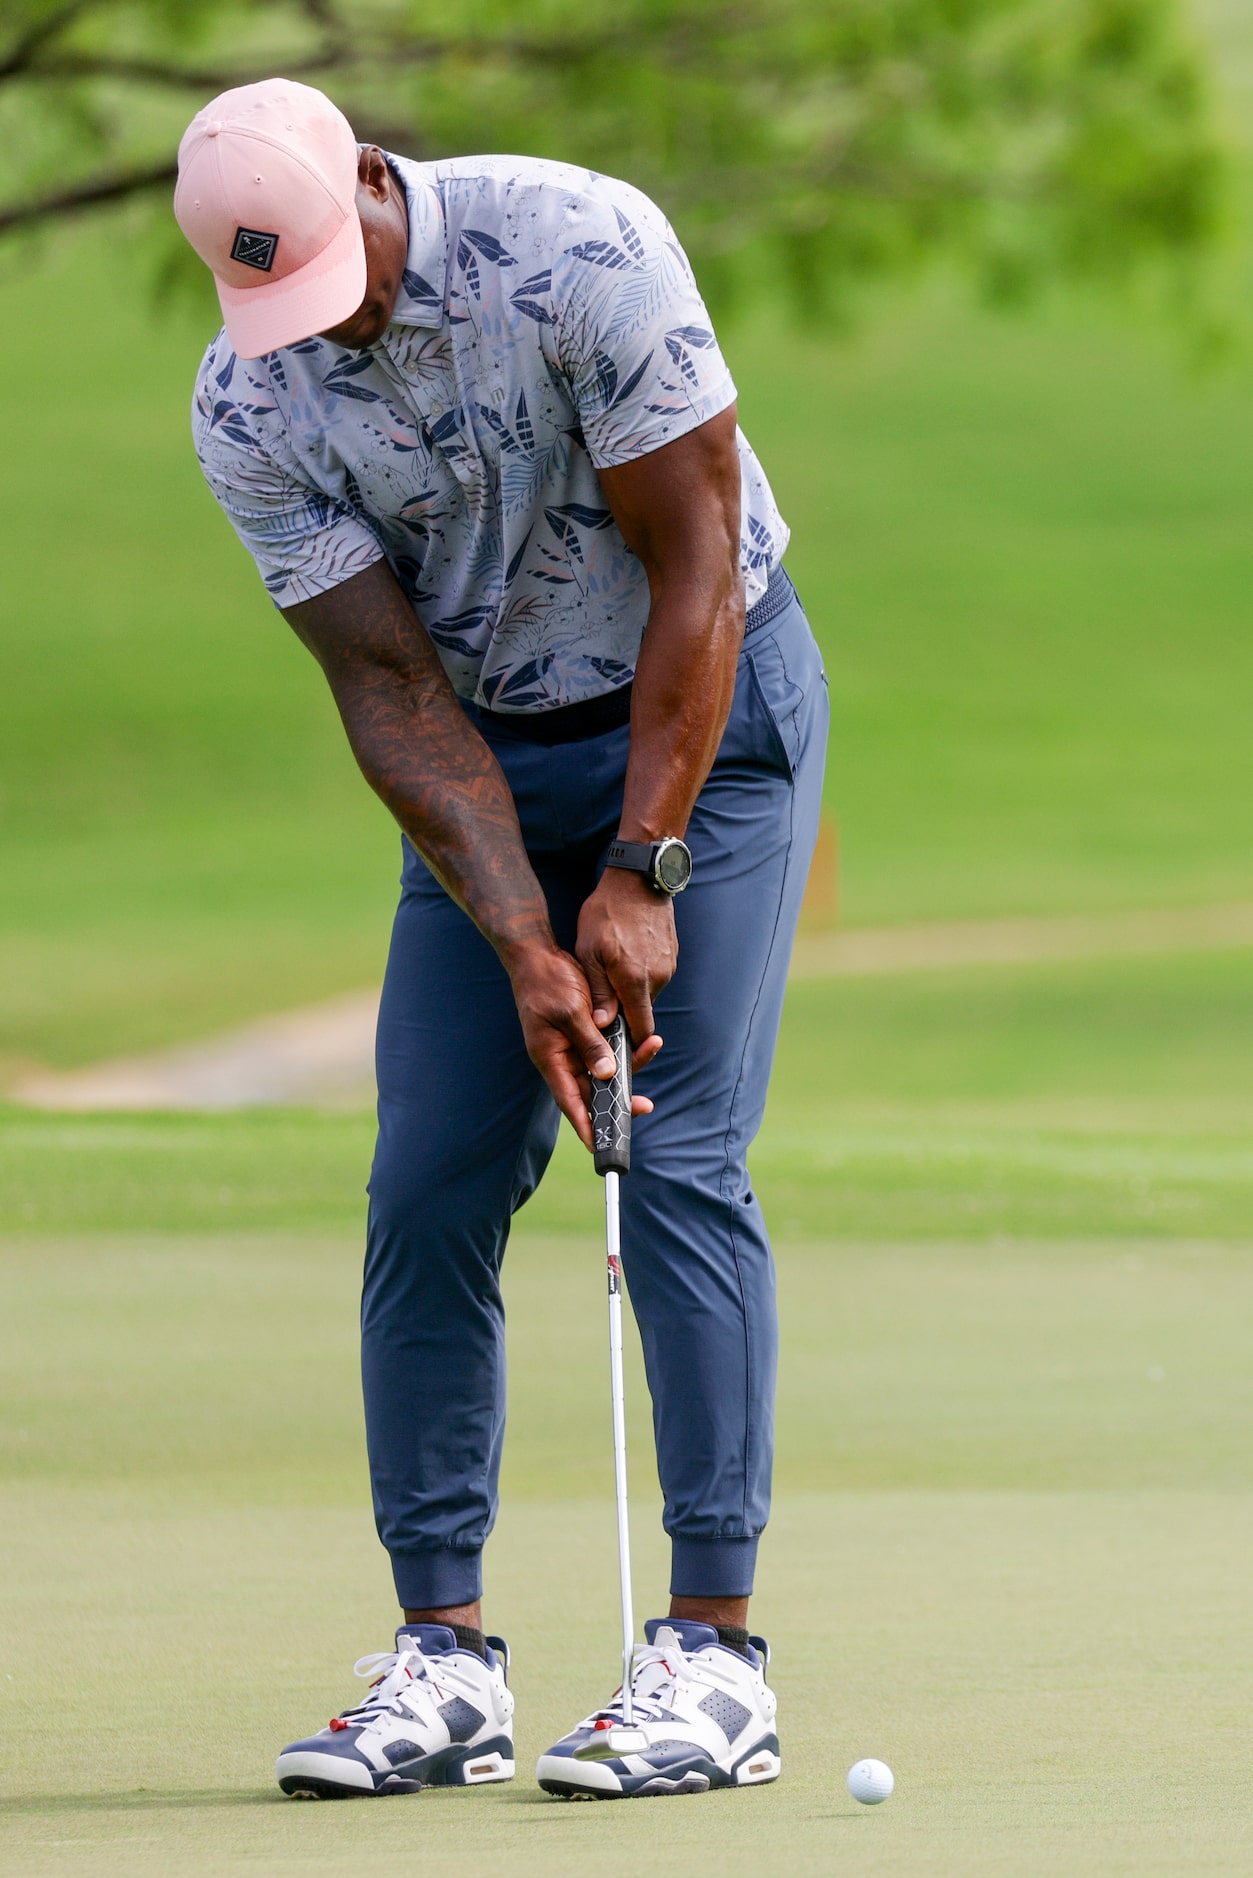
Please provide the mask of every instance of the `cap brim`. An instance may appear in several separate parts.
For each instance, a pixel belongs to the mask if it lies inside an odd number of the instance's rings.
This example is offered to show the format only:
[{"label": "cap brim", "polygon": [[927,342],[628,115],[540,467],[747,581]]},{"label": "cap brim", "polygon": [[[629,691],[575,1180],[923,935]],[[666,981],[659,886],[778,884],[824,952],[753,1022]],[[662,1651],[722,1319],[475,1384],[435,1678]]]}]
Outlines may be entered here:
[{"label": "cap brim", "polygon": [[358,310],[366,294],[367,274],[363,235],[358,214],[352,209],[336,235],[313,260],[286,277],[243,289],[216,282],[227,334],[237,355],[247,360],[260,357],[347,321]]}]

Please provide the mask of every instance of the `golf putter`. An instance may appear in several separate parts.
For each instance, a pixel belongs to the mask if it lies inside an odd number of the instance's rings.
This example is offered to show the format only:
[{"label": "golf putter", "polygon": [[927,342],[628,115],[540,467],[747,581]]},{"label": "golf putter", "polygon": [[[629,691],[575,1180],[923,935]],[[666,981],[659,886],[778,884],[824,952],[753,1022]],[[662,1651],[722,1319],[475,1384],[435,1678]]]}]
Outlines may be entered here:
[{"label": "golf putter", "polygon": [[631,1576],[627,1486],[622,1331],[622,1281],[620,1247],[619,1181],[630,1169],[632,1075],[630,1037],[620,1012],[604,1033],[618,1065],[611,1080],[592,1079],[591,1110],[595,1171],[604,1177],[612,1418],[622,1625],[623,1725],[602,1731],[593,1742],[575,1752],[581,1759],[605,1759],[646,1749],[649,1737],[633,1723],[632,1675],[635,1639]]}]

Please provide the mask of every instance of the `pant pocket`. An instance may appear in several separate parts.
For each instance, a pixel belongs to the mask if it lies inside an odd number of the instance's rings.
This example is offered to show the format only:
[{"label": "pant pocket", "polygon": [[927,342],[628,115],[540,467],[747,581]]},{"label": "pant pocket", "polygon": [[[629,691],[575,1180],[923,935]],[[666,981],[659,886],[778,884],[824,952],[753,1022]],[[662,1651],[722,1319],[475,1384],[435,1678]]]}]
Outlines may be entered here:
[{"label": "pant pocket", "polygon": [[[798,714],[807,694],[806,687],[790,672],[777,638],[773,636],[746,653],[749,677],[776,761],[795,778],[802,751],[802,732]],[[818,672],[805,674],[814,683],[818,682]]]}]

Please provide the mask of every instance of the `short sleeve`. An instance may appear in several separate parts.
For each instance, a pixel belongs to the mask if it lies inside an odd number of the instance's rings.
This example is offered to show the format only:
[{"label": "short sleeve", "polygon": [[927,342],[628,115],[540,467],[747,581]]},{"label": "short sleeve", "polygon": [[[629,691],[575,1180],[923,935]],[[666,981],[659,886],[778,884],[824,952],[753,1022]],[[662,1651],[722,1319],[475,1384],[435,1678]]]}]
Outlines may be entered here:
[{"label": "short sleeve", "polygon": [[[352,510],[284,467],[266,451],[252,420],[260,408],[249,399],[224,393],[219,376],[206,371],[198,383],[192,411],[193,438],[200,465],[213,494],[252,557],[276,606],[285,607],[326,592],[385,556],[377,536]],[[247,387],[255,395],[265,396],[257,386]]]},{"label": "short sleeve", "polygon": [[600,179],[572,205],[553,272],[553,294],[562,362],[572,388],[587,449],[596,468],[615,466],[645,455],[680,437],[732,405],[737,394],[686,256],[663,213],[630,185]]}]

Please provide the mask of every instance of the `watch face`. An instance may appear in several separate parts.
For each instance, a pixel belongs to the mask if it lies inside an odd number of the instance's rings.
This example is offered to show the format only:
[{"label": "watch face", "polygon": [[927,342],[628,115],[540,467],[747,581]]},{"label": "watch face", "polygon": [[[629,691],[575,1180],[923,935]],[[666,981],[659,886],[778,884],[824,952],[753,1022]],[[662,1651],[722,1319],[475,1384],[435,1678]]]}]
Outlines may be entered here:
[{"label": "watch face", "polygon": [[674,839],[665,845],[657,858],[655,869],[658,884],[667,892],[674,894],[685,888],[691,877],[692,863],[690,854],[685,844],[678,839]]}]

